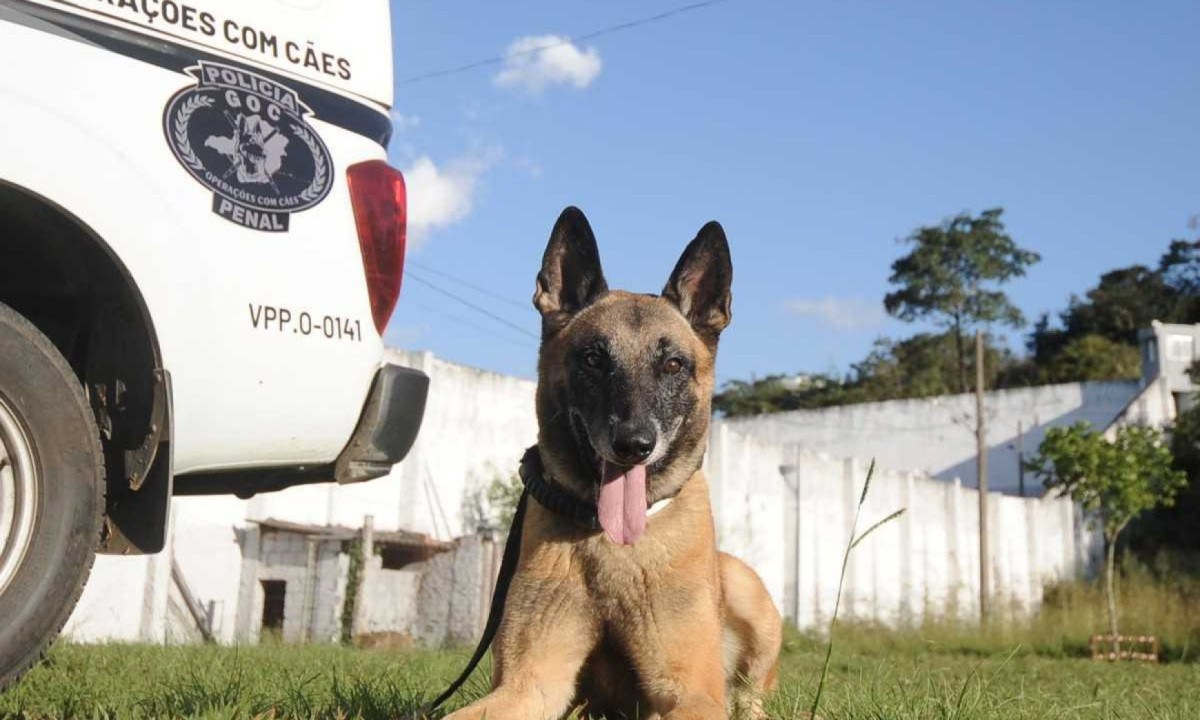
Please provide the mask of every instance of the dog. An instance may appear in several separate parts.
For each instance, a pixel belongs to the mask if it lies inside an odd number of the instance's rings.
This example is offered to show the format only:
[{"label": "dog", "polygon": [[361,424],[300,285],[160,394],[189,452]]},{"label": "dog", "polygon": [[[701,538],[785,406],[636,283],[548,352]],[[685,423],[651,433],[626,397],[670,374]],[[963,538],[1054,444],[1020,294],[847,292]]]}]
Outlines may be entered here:
[{"label": "dog", "polygon": [[682,254],[660,296],[607,289],[592,228],[581,210],[569,206],[556,221],[544,254],[533,301],[543,320],[535,407],[539,424],[535,486],[522,519],[519,554],[494,642],[492,692],[449,716],[448,720],[551,720],[577,709],[586,717],[692,719],[763,716],[762,697],[776,684],[782,620],[762,581],[745,563],[717,550],[709,492],[701,466],[707,443],[718,338],[731,319],[732,267],[725,232],[716,221],[706,224]]}]

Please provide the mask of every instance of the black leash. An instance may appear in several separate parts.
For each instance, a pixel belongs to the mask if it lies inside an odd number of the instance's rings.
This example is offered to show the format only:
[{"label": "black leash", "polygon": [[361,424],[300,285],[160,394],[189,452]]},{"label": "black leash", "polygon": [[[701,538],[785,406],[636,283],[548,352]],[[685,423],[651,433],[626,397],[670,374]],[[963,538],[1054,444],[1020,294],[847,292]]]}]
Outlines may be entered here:
[{"label": "black leash", "polygon": [[421,708],[412,718],[423,718],[440,706],[457,692],[475,670],[492,643],[500,625],[508,591],[517,568],[521,542],[523,521],[529,497],[533,497],[538,503],[550,511],[572,521],[581,528],[595,530],[600,528],[595,504],[580,499],[546,477],[537,445],[527,449],[520,463],[519,474],[524,485],[509,531],[484,631],[472,657],[463,671],[435,700]]},{"label": "black leash", "polygon": [[515,573],[520,550],[523,521],[529,494],[528,487],[522,493],[518,502],[509,531],[488,615],[483,634],[470,660],[460,675],[434,700],[422,708],[416,717],[423,717],[435,710],[457,692],[475,670],[490,646],[496,634],[501,621],[508,590]]}]

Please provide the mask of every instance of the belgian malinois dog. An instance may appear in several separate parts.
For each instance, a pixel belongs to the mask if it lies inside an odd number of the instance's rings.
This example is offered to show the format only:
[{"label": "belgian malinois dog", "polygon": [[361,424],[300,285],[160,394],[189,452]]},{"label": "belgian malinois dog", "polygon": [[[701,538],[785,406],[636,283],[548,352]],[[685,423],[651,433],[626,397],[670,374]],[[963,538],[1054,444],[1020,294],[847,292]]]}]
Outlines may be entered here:
[{"label": "belgian malinois dog", "polygon": [[558,718],[578,707],[586,717],[704,719],[762,715],[761,697],[775,685],[781,637],[781,618],[760,578],[745,563],[717,550],[708,488],[701,466],[708,435],[718,337],[730,321],[732,267],[724,231],[716,221],[706,224],[684,251],[660,296],[607,289],[593,232],[582,212],[571,206],[559,216],[544,254],[533,302],[543,318],[536,405],[539,427],[536,487],[520,522],[519,555],[493,646],[493,692],[449,716],[449,720],[521,720]]}]

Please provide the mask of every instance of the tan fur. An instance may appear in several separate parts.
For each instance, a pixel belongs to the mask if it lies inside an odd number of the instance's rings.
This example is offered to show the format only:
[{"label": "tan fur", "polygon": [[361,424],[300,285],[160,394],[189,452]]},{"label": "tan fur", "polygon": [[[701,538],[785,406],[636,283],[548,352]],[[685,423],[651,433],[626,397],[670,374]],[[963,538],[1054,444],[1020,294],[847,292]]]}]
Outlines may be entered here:
[{"label": "tan fur", "polygon": [[697,410],[675,441],[690,440],[696,448],[657,476],[649,490],[652,500],[680,491],[666,508],[649,519],[645,535],[633,546],[614,545],[603,533],[583,531],[530,499],[524,524],[519,563],[494,647],[493,692],[449,716],[449,720],[523,720],[559,718],[578,707],[587,715],[615,718],[693,718],[762,717],[761,696],[774,685],[781,634],[780,616],[759,577],[741,561],[717,551],[707,480],[696,468],[705,446],[713,381],[713,357],[676,308],[659,298],[614,291],[570,319],[560,333],[544,342],[539,365],[539,419],[543,426],[540,448],[547,472],[559,482],[582,488],[586,481],[563,476],[564,463],[544,433],[543,395],[565,381],[565,337],[596,327],[620,331],[614,352],[634,353],[665,334],[692,348],[697,359]]}]

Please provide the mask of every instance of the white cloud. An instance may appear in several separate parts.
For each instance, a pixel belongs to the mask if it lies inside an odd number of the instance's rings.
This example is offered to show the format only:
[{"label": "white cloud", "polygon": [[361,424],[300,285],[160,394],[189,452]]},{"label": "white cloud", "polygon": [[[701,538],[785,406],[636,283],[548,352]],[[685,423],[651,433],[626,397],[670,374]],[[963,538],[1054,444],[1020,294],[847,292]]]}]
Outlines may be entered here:
[{"label": "white cloud", "polygon": [[503,68],[494,78],[495,84],[500,87],[520,89],[535,95],[554,85],[568,85],[580,90],[590,85],[601,72],[602,64],[598,51],[594,48],[581,49],[565,37],[552,35],[522,37],[514,41],[507,49]]},{"label": "white cloud", "polygon": [[543,173],[543,169],[541,165],[531,158],[523,156],[515,159],[514,162],[515,167],[528,175],[532,179],[536,180],[541,178]]},{"label": "white cloud", "polygon": [[861,298],[839,298],[832,296],[816,299],[795,299],[787,301],[785,305],[788,312],[798,317],[816,319],[835,329],[851,331],[868,329],[880,325],[885,318],[881,303],[868,301]]},{"label": "white cloud", "polygon": [[498,148],[480,154],[459,158],[440,167],[427,155],[419,156],[403,172],[406,184],[408,208],[408,240],[413,247],[419,247],[433,231],[455,224],[470,214],[481,176],[503,155]]},{"label": "white cloud", "polygon": [[390,116],[394,131],[398,133],[417,128],[421,125],[421,117],[414,115],[404,115],[395,109],[391,109]]}]

